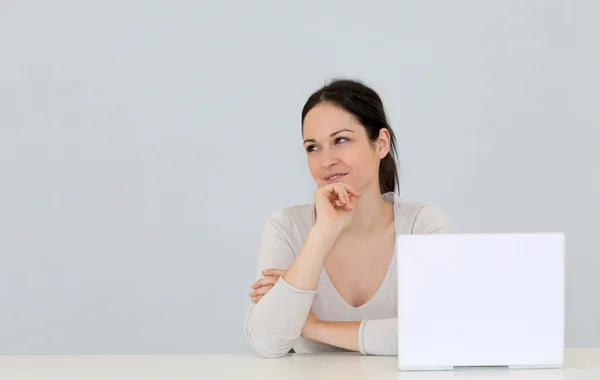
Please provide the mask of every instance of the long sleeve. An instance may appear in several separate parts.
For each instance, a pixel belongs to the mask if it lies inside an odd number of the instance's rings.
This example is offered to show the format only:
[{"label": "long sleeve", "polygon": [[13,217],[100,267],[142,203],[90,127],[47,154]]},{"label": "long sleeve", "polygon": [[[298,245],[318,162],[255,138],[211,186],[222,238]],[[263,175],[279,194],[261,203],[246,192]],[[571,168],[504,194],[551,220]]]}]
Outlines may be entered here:
[{"label": "long sleeve", "polygon": [[[362,355],[375,355],[390,356],[397,355],[398,343],[397,337],[398,333],[398,322],[397,318],[388,318],[384,319],[374,319],[361,321],[358,334],[359,350]],[[450,232],[449,222],[446,216],[441,210],[434,206],[426,205],[420,211],[414,220],[412,234],[442,234]]]},{"label": "long sleeve", "polygon": [[373,355],[390,356],[397,355],[398,342],[397,339],[397,318],[389,318],[385,319],[362,320],[360,325],[358,334],[359,350],[362,355]]},{"label": "long sleeve", "polygon": [[[245,334],[248,341],[257,354],[266,358],[276,358],[286,355],[300,336],[315,296],[316,291],[301,290],[291,286],[281,276],[278,281],[264,297],[256,304],[250,302],[245,318]],[[261,237],[257,278],[262,277],[262,271],[270,268],[287,269],[295,259],[296,255],[290,241],[291,232],[289,217],[286,213],[284,208],[270,215],[264,226]]]}]

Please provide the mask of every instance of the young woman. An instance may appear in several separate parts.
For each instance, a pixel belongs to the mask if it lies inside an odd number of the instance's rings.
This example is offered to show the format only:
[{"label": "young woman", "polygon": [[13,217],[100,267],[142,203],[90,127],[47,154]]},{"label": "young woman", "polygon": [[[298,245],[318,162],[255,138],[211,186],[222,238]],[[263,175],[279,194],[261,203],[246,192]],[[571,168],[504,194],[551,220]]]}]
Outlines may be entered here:
[{"label": "young woman", "polygon": [[336,79],[310,96],[302,111],[302,135],[309,168],[317,186],[313,203],[280,209],[270,215],[263,229],[258,260],[258,279],[251,287],[249,307],[245,319],[245,334],[250,344],[259,355],[269,358],[285,356],[292,349],[298,353],[308,353],[349,350],[372,355],[397,355],[397,296],[395,236],[399,234],[420,234],[445,233],[449,231],[448,221],[443,212],[431,205],[403,200],[396,193],[398,182],[395,136],[388,122],[381,99],[375,91],[358,81]]}]

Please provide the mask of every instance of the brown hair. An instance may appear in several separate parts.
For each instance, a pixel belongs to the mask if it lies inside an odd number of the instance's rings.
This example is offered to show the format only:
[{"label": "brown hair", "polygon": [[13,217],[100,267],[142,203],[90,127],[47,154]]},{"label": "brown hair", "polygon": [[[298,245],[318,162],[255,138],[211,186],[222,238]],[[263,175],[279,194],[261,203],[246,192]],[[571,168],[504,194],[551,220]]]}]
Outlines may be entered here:
[{"label": "brown hair", "polygon": [[397,157],[396,138],[388,122],[382,101],[378,94],[371,88],[356,80],[344,79],[335,79],[312,94],[306,102],[302,110],[302,125],[308,112],[320,103],[327,102],[342,108],[353,115],[366,130],[368,138],[373,142],[377,140],[381,129],[386,128],[390,135],[390,152],[381,160],[379,170],[379,183],[381,193],[399,191],[399,177],[395,157]]}]

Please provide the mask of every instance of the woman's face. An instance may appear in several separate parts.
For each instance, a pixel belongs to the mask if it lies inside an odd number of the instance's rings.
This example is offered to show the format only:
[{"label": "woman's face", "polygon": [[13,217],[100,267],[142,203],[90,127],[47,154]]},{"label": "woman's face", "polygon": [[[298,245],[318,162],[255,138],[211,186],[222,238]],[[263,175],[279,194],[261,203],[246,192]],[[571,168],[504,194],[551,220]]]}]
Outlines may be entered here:
[{"label": "woman's face", "polygon": [[378,185],[378,172],[380,160],[387,155],[389,148],[389,132],[385,128],[380,130],[379,138],[374,144],[369,140],[365,129],[355,118],[352,114],[329,103],[320,103],[308,112],[304,120],[303,129],[304,147],[306,151],[310,171],[318,187],[339,181],[345,183],[362,192],[366,187],[374,184]]}]

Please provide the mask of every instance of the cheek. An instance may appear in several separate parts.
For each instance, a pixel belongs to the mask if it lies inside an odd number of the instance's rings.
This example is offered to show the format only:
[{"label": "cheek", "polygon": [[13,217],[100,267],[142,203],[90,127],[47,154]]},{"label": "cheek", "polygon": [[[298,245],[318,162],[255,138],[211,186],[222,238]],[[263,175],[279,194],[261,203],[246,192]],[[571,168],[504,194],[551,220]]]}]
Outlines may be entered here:
[{"label": "cheek", "polygon": [[313,176],[317,176],[319,175],[318,170],[319,172],[320,168],[318,161],[313,157],[315,156],[308,155],[307,160],[308,166],[310,171]]},{"label": "cheek", "polygon": [[367,177],[374,173],[376,169],[377,164],[378,160],[377,156],[371,151],[361,151],[357,153],[347,157],[347,161],[348,165],[352,168],[356,175],[362,177]]}]

